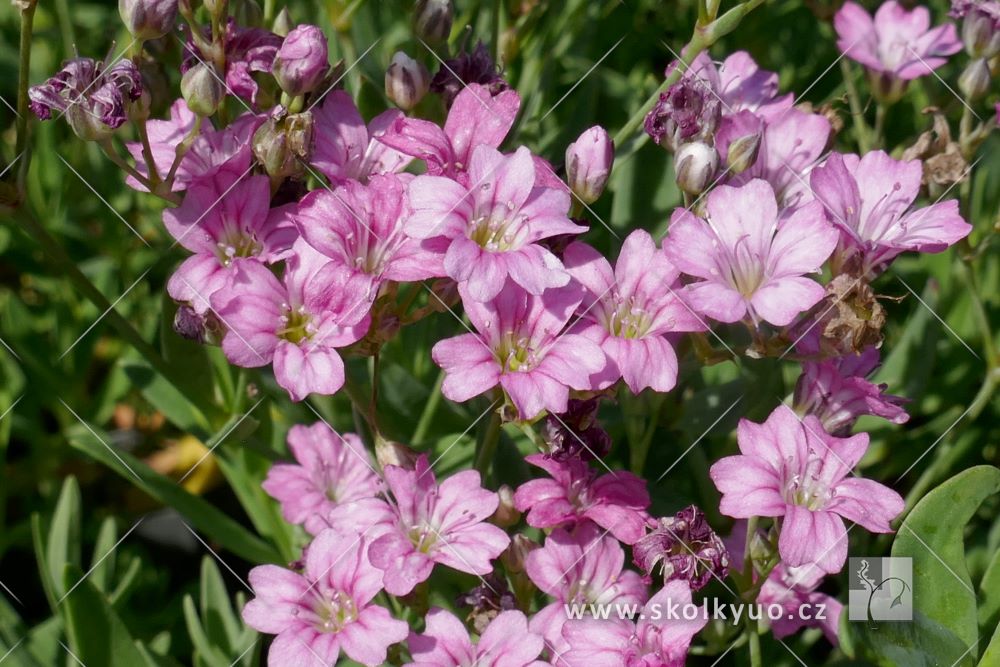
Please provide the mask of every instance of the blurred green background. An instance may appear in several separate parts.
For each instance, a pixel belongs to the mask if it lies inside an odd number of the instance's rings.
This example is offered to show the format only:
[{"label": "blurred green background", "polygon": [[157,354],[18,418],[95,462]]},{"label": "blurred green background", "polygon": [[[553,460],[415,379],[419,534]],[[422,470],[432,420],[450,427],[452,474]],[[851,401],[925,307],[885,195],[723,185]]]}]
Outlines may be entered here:
[{"label": "blurred green background", "polygon": [[[88,667],[104,664],[258,664],[266,643],[237,620],[247,573],[253,564],[295,560],[305,535],[286,526],[258,485],[271,461],[288,457],[283,438],[289,425],[324,418],[338,429],[355,430],[356,417],[344,395],[292,404],[267,374],[229,368],[218,349],[201,347],[175,336],[164,282],[183,256],[160,224],[161,203],[123,186],[123,175],[95,146],[78,142],[64,123],[32,121],[26,203],[18,214],[4,213],[0,227],[0,416],[0,661],[5,665],[75,664],[69,652],[89,656]],[[970,180],[948,195],[966,194],[963,211],[976,227],[970,242],[940,255],[901,258],[875,286],[890,314],[878,379],[911,401],[905,427],[865,418],[857,428],[870,431],[873,445],[861,469],[907,496],[908,507],[942,481],[973,464],[998,463],[998,404],[993,394],[999,278],[995,236],[1000,185],[1000,139],[995,135],[982,147]],[[691,35],[697,8],[687,0],[458,0],[451,47],[482,40],[501,56],[506,77],[523,98],[522,112],[506,146],[524,143],[559,167],[566,144],[595,123],[616,132],[661,82],[663,70]],[[798,373],[796,363],[747,359],[702,368],[688,353],[677,390],[665,396],[626,396],[601,414],[616,444],[608,464],[628,469],[631,444],[653,442],[644,466],[658,515],[696,501],[708,511],[717,529],[727,529],[705,471],[710,462],[733,449],[738,417],[762,420],[791,390]],[[477,432],[485,425],[486,398],[458,405],[439,398],[429,347],[462,327],[445,312],[407,328],[386,348],[380,360],[378,418],[387,437],[444,455],[438,475],[470,465]],[[779,71],[782,91],[808,91],[803,101],[828,105],[845,123],[837,147],[856,151],[832,27],[833,2],[788,0],[765,3],[711,51],[718,58],[746,48],[764,68]],[[409,0],[289,1],[292,19],[320,25],[330,37],[331,57],[352,66],[344,82],[367,118],[386,107],[381,79],[394,51],[403,50],[437,70],[437,60],[411,33]],[[652,144],[620,147],[609,191],[593,208],[598,217],[586,239],[613,256],[628,231],[640,227],[662,235],[671,210],[680,203],[668,154]],[[41,0],[36,11],[30,81],[40,83],[68,56],[117,54],[131,41],[118,20],[116,3]],[[887,116],[888,146],[900,151],[931,125],[925,106],[941,107],[955,126],[963,108],[938,78],[924,77]],[[19,19],[10,2],[0,4],[0,165],[14,162]],[[26,228],[26,217],[40,223],[90,282],[168,366],[171,380],[132,344],[114,319]],[[970,580],[978,587],[1000,544],[999,498],[986,500],[966,529]],[[813,630],[787,639],[788,648],[765,639],[767,665],[823,664],[844,659]],[[531,474],[513,450],[530,451],[525,437],[506,432],[490,484],[517,483]],[[181,41],[169,35],[151,46],[176,92]],[[477,583],[474,578],[437,572],[432,584],[443,605]],[[890,540],[852,531],[852,554],[888,552]],[[708,633],[692,663],[713,664],[725,641]],[[370,360],[348,361],[356,385],[371,392]],[[961,53],[938,73],[953,86],[966,59]],[[846,602],[843,574],[823,587]],[[745,648],[731,652],[718,664],[744,664]],[[705,437],[661,480],[656,480],[701,435]],[[944,20],[946,2],[931,3],[936,21]],[[720,327],[719,336],[734,343],[742,334]],[[153,115],[162,116],[171,99],[157,99]],[[983,629],[996,625],[996,610],[983,619]]]}]

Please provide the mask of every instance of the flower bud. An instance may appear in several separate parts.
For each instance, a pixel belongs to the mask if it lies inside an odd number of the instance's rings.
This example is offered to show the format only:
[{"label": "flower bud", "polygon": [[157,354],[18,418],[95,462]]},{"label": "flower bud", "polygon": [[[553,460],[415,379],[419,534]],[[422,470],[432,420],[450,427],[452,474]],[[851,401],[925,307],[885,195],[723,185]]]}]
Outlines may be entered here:
[{"label": "flower bud", "polygon": [[508,548],[500,555],[500,559],[509,575],[516,575],[525,572],[527,558],[530,553],[539,547],[539,544],[519,533],[514,535]]},{"label": "flower bud", "polygon": [[219,107],[225,97],[225,90],[219,76],[212,65],[203,62],[199,62],[184,73],[181,83],[181,91],[189,109],[195,114],[205,117],[212,115]]},{"label": "flower bud", "polygon": [[313,123],[312,114],[308,111],[291,115],[282,107],[277,107],[265,123],[258,128],[253,137],[252,143],[253,153],[263,166],[268,174],[277,180],[300,174],[303,169],[303,164],[309,160],[312,138]]},{"label": "flower bud", "polygon": [[985,58],[978,58],[969,62],[959,78],[958,85],[959,89],[965,96],[968,100],[977,100],[985,96],[990,91],[991,77],[989,66]]},{"label": "flower bud", "polygon": [[414,470],[419,457],[418,453],[409,447],[399,442],[387,440],[379,435],[376,435],[375,450],[376,460],[380,467],[384,469],[387,465],[393,465],[408,470]]},{"label": "flower bud", "polygon": [[159,38],[171,31],[175,24],[178,11],[178,0],[119,0],[119,12],[126,27],[133,36],[141,40],[150,40]]},{"label": "flower bud", "polygon": [[279,48],[272,65],[272,73],[283,91],[293,97],[298,97],[315,89],[323,79],[329,69],[327,40],[325,36],[318,27],[310,25],[301,25],[290,31]]},{"label": "flower bud", "polygon": [[414,28],[418,37],[430,43],[438,43],[446,41],[451,33],[453,18],[453,9],[451,0],[418,0],[414,9]]},{"label": "flower bud", "polygon": [[598,199],[603,192],[608,180],[614,156],[614,144],[605,129],[599,126],[595,126],[585,131],[574,143],[568,145],[565,156],[566,162],[567,181],[573,193],[588,205]]},{"label": "flower bud", "polygon": [[282,8],[282,9],[274,20],[272,27],[272,32],[282,37],[286,37],[290,33],[294,26],[287,8]]},{"label": "flower bud", "polygon": [[989,59],[1000,53],[1000,16],[996,12],[992,15],[987,10],[972,7],[964,17],[962,23],[962,39],[966,52],[973,58],[984,58]]},{"label": "flower bud", "polygon": [[761,140],[761,134],[757,133],[745,136],[737,139],[730,143],[727,158],[727,167],[732,174],[740,174],[750,167],[756,160],[759,151]]},{"label": "flower bud", "polygon": [[405,111],[412,109],[420,102],[429,90],[430,82],[430,74],[425,66],[401,51],[397,51],[394,55],[385,75],[385,91],[387,96],[396,106]]},{"label": "flower bud", "polygon": [[489,521],[502,528],[507,528],[517,524],[522,514],[514,507],[514,493],[512,488],[505,484],[500,486],[497,492],[499,497],[499,504],[497,509]]},{"label": "flower bud", "polygon": [[675,175],[678,186],[685,192],[691,195],[697,195],[703,192],[711,185],[719,164],[719,156],[715,148],[701,142],[692,142],[681,145],[675,156]]}]

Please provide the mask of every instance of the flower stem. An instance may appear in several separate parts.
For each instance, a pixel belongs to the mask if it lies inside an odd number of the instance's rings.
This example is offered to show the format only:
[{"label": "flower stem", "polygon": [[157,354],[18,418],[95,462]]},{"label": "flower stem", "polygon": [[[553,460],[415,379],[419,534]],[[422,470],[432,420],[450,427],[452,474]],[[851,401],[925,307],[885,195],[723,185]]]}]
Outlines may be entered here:
[{"label": "flower stem", "polygon": [[29,158],[27,151],[27,134],[29,114],[29,101],[28,92],[30,72],[31,46],[33,22],[36,4],[32,1],[21,13],[21,23],[19,53],[19,73],[17,97],[16,144],[15,159],[20,159],[21,163],[18,167],[17,190],[19,203],[24,197],[23,186],[27,173]]},{"label": "flower stem", "polygon": [[437,378],[418,421],[417,425],[411,437],[411,444],[417,444],[422,443],[426,436],[434,416],[441,401],[441,389],[445,376],[444,370],[440,370],[438,374]]},{"label": "flower stem", "polygon": [[861,103],[857,88],[854,82],[853,72],[850,63],[842,57],[840,64],[855,131],[856,139],[860,152],[865,154],[870,148],[869,129],[864,117],[864,109]]},{"label": "flower stem", "polygon": [[474,467],[485,479],[487,471],[491,468],[501,434],[501,418],[499,410],[493,410],[490,420],[487,424],[477,445]]}]

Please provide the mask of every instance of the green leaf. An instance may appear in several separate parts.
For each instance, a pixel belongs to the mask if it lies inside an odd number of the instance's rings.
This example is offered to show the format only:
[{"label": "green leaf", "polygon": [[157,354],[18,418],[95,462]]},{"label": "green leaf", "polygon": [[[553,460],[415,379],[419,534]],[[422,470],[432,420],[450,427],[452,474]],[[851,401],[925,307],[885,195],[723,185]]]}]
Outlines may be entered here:
[{"label": "green leaf", "polygon": [[998,550],[986,570],[980,582],[980,601],[978,609],[978,618],[981,632],[984,636],[990,634],[1000,621],[1000,550]]},{"label": "green leaf", "polygon": [[272,547],[215,507],[202,499],[189,493],[174,481],[157,473],[130,454],[121,450],[112,451],[96,430],[92,431],[81,425],[68,429],[67,434],[70,444],[113,470],[121,476],[161,502],[174,508],[190,521],[193,527],[204,533],[238,556],[255,563],[281,562],[280,555]]},{"label": "green leaf", "polygon": [[[899,529],[891,550],[892,557],[909,557],[913,559],[913,596],[915,610],[948,630],[960,640],[963,648],[958,652],[939,653],[935,656],[944,664],[952,664],[965,649],[979,643],[976,596],[966,563],[963,539],[965,527],[982,503],[990,496],[1000,491],[1000,469],[990,466],[977,466],[961,472],[927,494],[914,508]],[[979,654],[974,646],[969,653],[973,658]]]},{"label": "green leaf", "polygon": [[114,517],[106,517],[100,527],[91,558],[91,570],[90,579],[99,590],[105,593],[109,592],[113,576],[115,571],[116,555],[114,551],[117,540],[117,531]]},{"label": "green leaf", "polygon": [[55,583],[54,593],[58,596],[62,596],[66,589],[61,586],[64,569],[68,563],[79,568],[81,564],[80,535],[81,513],[81,498],[79,486],[75,478],[71,476],[65,479],[53,515],[46,542],[45,557],[51,581]]},{"label": "green leaf", "polygon": [[183,601],[184,616],[189,635],[194,646],[196,659],[213,667],[225,667],[231,660],[223,650],[209,639],[209,635],[201,625],[193,598],[189,595],[185,595]]},{"label": "green leaf", "polygon": [[206,556],[202,559],[200,589],[200,610],[209,636],[226,638],[229,646],[233,646],[242,629],[242,625],[235,615],[233,611],[228,591],[221,573],[214,560],[210,556]]},{"label": "green leaf", "polygon": [[60,580],[65,590],[76,586],[63,603],[62,608],[70,645],[76,658],[83,664],[110,667],[139,667],[153,664],[146,661],[125,624],[110,606],[105,598],[85,576],[81,569],[68,564]]},{"label": "green leaf", "polygon": [[[874,628],[865,623],[847,621],[845,612],[842,616],[840,637],[843,650],[850,657],[865,658],[882,667],[970,667],[974,663],[968,654],[963,661],[956,662],[968,649],[957,636],[947,628],[915,610],[913,622],[880,622]],[[940,656],[952,656],[946,659]]]},{"label": "green leaf", "polygon": [[120,362],[127,376],[149,402],[166,416],[169,421],[179,428],[203,440],[213,431],[208,419],[195,403],[140,358]]},{"label": "green leaf", "polygon": [[1000,625],[998,625],[995,630],[989,644],[983,653],[982,658],[979,663],[979,667],[994,667],[1000,663]]}]

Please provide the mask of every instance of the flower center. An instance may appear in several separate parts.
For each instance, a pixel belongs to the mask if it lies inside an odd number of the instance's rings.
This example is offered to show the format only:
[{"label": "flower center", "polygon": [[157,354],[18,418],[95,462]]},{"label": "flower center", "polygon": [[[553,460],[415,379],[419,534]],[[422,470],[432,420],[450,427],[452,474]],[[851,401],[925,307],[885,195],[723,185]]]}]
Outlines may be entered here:
[{"label": "flower center", "polygon": [[516,372],[532,370],[540,360],[540,356],[534,348],[529,337],[520,337],[514,332],[508,332],[502,336],[495,350],[495,356],[504,371]]},{"label": "flower center", "polygon": [[642,338],[648,331],[652,323],[652,316],[634,296],[627,299],[622,299],[616,295],[611,306],[605,309],[604,326],[613,336],[628,339],[635,339]]},{"label": "flower center", "polygon": [[350,596],[341,591],[337,591],[331,597],[317,596],[314,603],[313,610],[316,616],[314,627],[320,632],[331,633],[337,633],[350,623],[357,619],[358,611],[356,606]]},{"label": "flower center", "polygon": [[410,527],[407,534],[411,542],[418,551],[425,554],[429,554],[437,541],[437,534],[430,526],[425,523],[421,523]]},{"label": "flower center", "polygon": [[223,266],[228,266],[234,258],[245,258],[258,256],[263,251],[263,247],[254,234],[248,234],[244,232],[231,230],[224,233],[218,240],[216,254]]},{"label": "flower center", "polygon": [[817,511],[823,509],[833,497],[833,491],[819,475],[822,462],[819,458],[810,458],[804,467],[787,478],[784,487],[784,500],[790,504],[800,506],[812,511]]},{"label": "flower center", "polygon": [[312,337],[315,332],[315,328],[312,324],[312,316],[306,312],[304,306],[293,308],[287,304],[282,304],[282,309],[285,314],[280,319],[282,327],[275,333],[278,337],[293,343],[297,344]]},{"label": "flower center", "polygon": [[731,283],[736,290],[746,298],[750,298],[763,282],[764,274],[765,259],[750,249],[748,240],[748,236],[743,236],[737,241],[732,254],[730,265],[730,277]]}]

